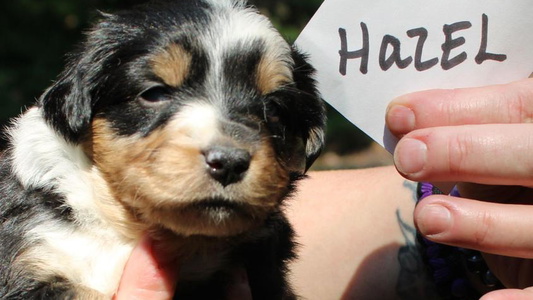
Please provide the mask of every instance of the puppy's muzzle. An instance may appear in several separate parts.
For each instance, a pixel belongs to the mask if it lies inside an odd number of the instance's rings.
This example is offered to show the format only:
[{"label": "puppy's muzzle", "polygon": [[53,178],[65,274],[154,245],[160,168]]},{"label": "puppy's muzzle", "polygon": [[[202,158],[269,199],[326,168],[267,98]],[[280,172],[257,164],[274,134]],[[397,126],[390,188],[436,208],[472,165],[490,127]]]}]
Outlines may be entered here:
[{"label": "puppy's muzzle", "polygon": [[237,183],[243,179],[250,166],[252,155],[246,150],[233,147],[223,146],[215,146],[203,151],[205,159],[208,174],[225,187],[231,184]]}]

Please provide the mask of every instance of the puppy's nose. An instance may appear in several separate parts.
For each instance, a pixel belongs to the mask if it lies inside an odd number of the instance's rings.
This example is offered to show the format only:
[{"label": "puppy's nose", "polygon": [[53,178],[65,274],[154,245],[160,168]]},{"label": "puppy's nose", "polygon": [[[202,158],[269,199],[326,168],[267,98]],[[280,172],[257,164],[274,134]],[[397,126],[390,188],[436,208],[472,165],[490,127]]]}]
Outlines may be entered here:
[{"label": "puppy's nose", "polygon": [[213,147],[204,152],[205,159],[210,176],[219,182],[225,187],[231,184],[239,182],[244,176],[250,165],[251,157],[250,153],[246,150],[228,147],[218,146],[217,147]]}]

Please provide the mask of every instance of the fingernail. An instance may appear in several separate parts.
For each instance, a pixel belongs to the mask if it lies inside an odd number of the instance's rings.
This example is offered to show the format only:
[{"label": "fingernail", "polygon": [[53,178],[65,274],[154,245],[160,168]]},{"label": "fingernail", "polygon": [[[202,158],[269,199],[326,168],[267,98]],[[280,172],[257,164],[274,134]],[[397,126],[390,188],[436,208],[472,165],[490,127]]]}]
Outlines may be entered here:
[{"label": "fingernail", "polygon": [[426,163],[427,157],[427,145],[423,142],[419,140],[410,138],[405,138],[399,142],[396,148],[394,156],[394,161],[398,171],[406,175],[411,175],[416,174],[420,172],[424,169]]},{"label": "fingernail", "polygon": [[417,226],[420,232],[425,236],[430,236],[440,234],[445,232],[451,227],[452,221],[452,217],[450,211],[445,207],[441,205],[427,205],[421,209],[417,217]]},{"label": "fingernail", "polygon": [[388,108],[386,116],[387,120],[387,124],[391,132],[398,134],[405,134],[414,130],[415,126],[415,115],[412,109],[402,105],[393,105]]}]

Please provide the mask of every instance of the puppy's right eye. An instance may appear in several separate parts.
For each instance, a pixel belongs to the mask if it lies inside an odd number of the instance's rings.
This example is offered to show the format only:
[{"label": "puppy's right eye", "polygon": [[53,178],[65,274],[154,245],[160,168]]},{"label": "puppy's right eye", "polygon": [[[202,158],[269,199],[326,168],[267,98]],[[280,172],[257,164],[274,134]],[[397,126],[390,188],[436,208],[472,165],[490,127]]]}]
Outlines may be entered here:
[{"label": "puppy's right eye", "polygon": [[141,101],[147,104],[161,104],[170,100],[171,99],[171,95],[170,91],[166,88],[161,86],[156,86],[158,87],[153,87],[141,93],[139,97]]}]

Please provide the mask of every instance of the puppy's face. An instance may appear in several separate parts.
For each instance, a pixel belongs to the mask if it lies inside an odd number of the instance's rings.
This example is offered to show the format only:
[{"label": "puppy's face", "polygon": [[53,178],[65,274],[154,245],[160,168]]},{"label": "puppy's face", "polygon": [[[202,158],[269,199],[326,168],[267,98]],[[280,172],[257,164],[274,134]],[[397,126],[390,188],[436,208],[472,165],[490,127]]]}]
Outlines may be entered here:
[{"label": "puppy's face", "polygon": [[146,6],[115,15],[107,15],[90,34],[81,52],[75,56],[57,84],[47,91],[41,100],[48,121],[70,141],[84,145],[108,184],[115,199],[143,222],[170,229],[184,235],[224,236],[237,234],[258,225],[272,212],[278,210],[282,200],[290,191],[294,180],[304,173],[321,148],[324,122],[323,105],[310,77],[312,70],[299,53],[289,47],[264,17],[238,3],[230,1],[190,1],[186,0]]}]

